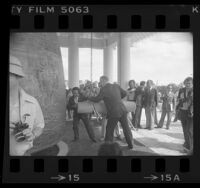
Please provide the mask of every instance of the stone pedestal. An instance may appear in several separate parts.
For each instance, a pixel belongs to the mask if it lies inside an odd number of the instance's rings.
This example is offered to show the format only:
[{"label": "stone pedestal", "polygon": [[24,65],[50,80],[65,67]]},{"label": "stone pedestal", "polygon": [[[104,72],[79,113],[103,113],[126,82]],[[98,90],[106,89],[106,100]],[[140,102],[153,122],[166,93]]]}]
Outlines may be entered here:
[{"label": "stone pedestal", "polygon": [[57,142],[61,137],[63,133],[62,129],[66,126],[66,97],[65,90],[64,75],[61,55],[60,48],[57,37],[56,33],[17,33],[11,35],[10,42],[10,53],[18,58],[21,62],[26,76],[21,80],[20,84],[25,91],[37,99],[41,107],[44,116],[45,122],[45,127],[44,132],[39,138],[35,140],[33,149],[38,148],[44,148]]}]

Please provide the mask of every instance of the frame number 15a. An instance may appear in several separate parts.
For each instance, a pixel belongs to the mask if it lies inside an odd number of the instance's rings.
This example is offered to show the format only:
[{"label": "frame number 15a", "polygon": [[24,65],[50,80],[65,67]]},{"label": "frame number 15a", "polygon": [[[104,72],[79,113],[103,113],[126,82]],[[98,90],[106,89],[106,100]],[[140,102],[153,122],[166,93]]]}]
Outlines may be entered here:
[{"label": "frame number 15a", "polygon": [[160,177],[162,179],[159,179],[163,182],[180,182],[181,180],[179,175],[177,174],[161,174]]}]

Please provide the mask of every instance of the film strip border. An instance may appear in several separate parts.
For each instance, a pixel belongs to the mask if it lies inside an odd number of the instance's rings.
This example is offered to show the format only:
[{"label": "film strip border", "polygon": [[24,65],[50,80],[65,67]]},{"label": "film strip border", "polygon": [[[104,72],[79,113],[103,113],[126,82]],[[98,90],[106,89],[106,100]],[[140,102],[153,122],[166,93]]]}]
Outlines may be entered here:
[{"label": "film strip border", "polygon": [[[45,19],[46,19],[44,15],[36,15],[32,18],[33,20],[31,29],[40,30],[46,29],[45,23]],[[94,20],[92,15],[83,15],[82,17],[82,21],[78,24],[82,25],[82,29],[93,29],[95,24]],[[115,15],[108,15],[106,18],[106,23],[104,27],[107,29],[112,29],[110,30],[118,29],[118,17]],[[57,24],[58,29],[62,30],[69,29],[69,27],[71,27],[70,23],[70,19],[68,15],[62,15],[58,16],[58,26]],[[130,20],[131,20],[129,24],[130,28],[128,29],[142,29],[142,16],[140,15],[132,15]],[[164,29],[167,27],[166,22],[166,16],[164,15],[156,15],[155,17],[155,21],[154,26],[155,24],[155,29]],[[180,17],[179,24],[177,24],[177,28],[184,29],[190,29],[190,16],[188,15],[180,15]],[[11,17],[11,28],[14,29],[20,29],[21,25],[22,25],[21,20],[19,15],[14,15],[12,16]],[[48,29],[48,24],[47,27]]]},{"label": "film strip border", "polygon": [[[57,182],[69,183],[82,182],[129,182],[179,182],[193,182],[192,180],[199,179],[198,174],[196,174],[191,177],[190,172],[196,173],[199,169],[195,161],[198,161],[198,155],[195,156],[171,157],[121,157],[102,158],[96,157],[65,157],[61,158],[43,157],[25,157],[19,158],[10,157],[4,158],[5,162],[3,178],[4,182]],[[194,6],[190,5],[184,7],[176,6],[137,6],[133,5],[124,6],[122,5],[113,7],[112,5],[104,5],[94,6],[88,6],[91,11],[85,14],[76,12],[64,14],[57,12],[53,14],[33,13],[27,13],[24,10],[21,14],[13,13],[11,16],[10,29],[15,32],[55,32],[53,31],[65,32],[82,31],[80,32],[95,31],[103,32],[136,31],[155,31],[159,32],[166,31],[196,31],[195,37],[199,29],[199,15]],[[78,6],[70,6],[73,11],[76,11]],[[195,55],[195,63],[198,60]],[[196,55],[198,49],[196,48],[195,53]],[[194,41],[196,46],[197,42]],[[43,8],[48,6],[42,6]]]},{"label": "film strip border", "polygon": [[[105,160],[106,166],[105,171],[107,172],[111,172],[113,173],[118,171],[118,162],[116,158],[109,158]],[[45,160],[42,158],[35,158],[37,159],[32,159],[33,165],[33,172],[44,172],[45,170]],[[142,159],[138,158],[134,158],[130,160],[130,165],[128,165],[132,168],[128,169],[132,172],[141,172],[142,170]],[[94,168],[93,161],[94,160],[90,158],[86,158],[82,160],[82,172],[88,173],[93,172]],[[59,163],[57,164],[58,168],[58,172],[69,172],[70,170],[69,163],[70,159],[59,159],[55,162]],[[188,158],[183,158],[179,160],[179,167],[178,171],[184,173],[189,172],[190,170],[190,162]],[[166,172],[166,160],[163,158],[157,158],[159,159],[155,159],[155,167],[154,171],[157,172]],[[9,168],[10,172],[15,173],[22,171],[20,162],[21,163],[20,159],[10,159],[10,166]]]},{"label": "film strip border", "polygon": [[32,182],[49,182],[54,183],[58,182],[69,183],[89,183],[100,182],[104,183],[111,182],[135,182],[133,183],[142,182],[182,182],[190,179],[187,179],[191,169],[190,160],[188,157],[173,158],[158,157],[154,159],[149,158],[133,157],[104,157],[100,158],[96,157],[81,157],[81,159],[76,157],[60,158],[41,158],[43,157],[34,158],[10,158],[8,170],[9,168],[8,176],[11,182],[17,182],[21,183]]},{"label": "film strip border", "polygon": [[191,5],[187,5],[183,7],[166,5],[164,6],[144,6],[131,5],[127,6],[119,5],[111,6],[113,5],[101,5],[79,6],[75,5],[73,6],[13,6],[11,9],[11,19],[10,26],[12,30],[17,31],[24,31],[22,32],[31,31],[58,31],[62,32],[75,31],[80,31],[84,32],[91,31],[99,31],[114,32],[119,30],[122,31],[147,31],[145,30],[161,31],[172,30],[177,31],[186,31],[197,28],[197,18],[200,15],[199,6]]}]

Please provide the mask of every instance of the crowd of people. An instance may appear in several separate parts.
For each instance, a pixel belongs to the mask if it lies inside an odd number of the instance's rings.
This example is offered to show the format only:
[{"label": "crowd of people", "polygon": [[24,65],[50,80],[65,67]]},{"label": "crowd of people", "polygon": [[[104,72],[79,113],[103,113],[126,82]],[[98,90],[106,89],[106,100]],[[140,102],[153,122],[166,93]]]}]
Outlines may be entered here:
[{"label": "crowd of people", "polygon": [[[104,117],[102,124],[102,140],[109,142],[113,142],[113,136],[119,136],[119,128],[121,127],[129,147],[129,148],[133,148],[133,140],[131,130],[133,126],[136,131],[137,129],[144,128],[151,130],[155,128],[163,128],[165,119],[167,115],[166,130],[170,129],[173,115],[175,115],[174,122],[180,120],[182,125],[185,141],[184,146],[184,150],[189,153],[192,153],[193,149],[193,81],[192,77],[189,77],[184,80],[184,87],[180,88],[177,93],[173,93],[173,83],[166,86],[164,91],[159,91],[158,87],[154,84],[152,80],[142,81],[137,85],[134,79],[128,82],[129,87],[125,92],[117,83],[111,84],[107,76],[102,76],[99,83],[95,82],[94,83],[87,81],[85,85],[81,84],[79,88],[77,87],[73,88],[71,93],[69,89],[67,96],[69,102],[67,104],[67,109],[74,112],[73,125],[75,140],[79,138],[75,135],[78,135],[77,131],[78,123],[77,118],[81,116],[85,117],[83,121],[89,136],[92,141],[96,142],[96,139],[90,123],[91,114],[78,114],[77,111],[78,102],[87,101],[99,102],[99,101],[103,100],[107,109],[107,117]],[[124,97],[128,102],[132,102],[136,104],[135,112],[127,112],[122,102],[121,102]],[[146,124],[141,126],[141,117],[142,109],[145,109]],[[158,120],[157,113],[158,102],[162,102],[160,120]],[[76,102],[70,102],[75,100],[77,97]]]},{"label": "crowd of people", "polygon": [[[87,98],[89,97],[93,97],[98,95],[100,91],[99,83],[97,81],[93,82],[92,82],[88,80],[87,79],[85,83],[81,82],[79,88],[78,87],[79,92],[81,95],[82,96]],[[68,88],[70,89],[66,89],[66,93],[67,107],[67,119],[72,119],[72,116],[73,110],[71,110],[68,104],[70,97],[73,95],[72,88]]]},{"label": "crowd of people", "polygon": [[[87,113],[78,113],[78,103],[84,101],[91,101],[96,103],[103,101],[107,110],[106,117],[104,113],[102,120],[102,137],[105,142],[100,148],[99,155],[109,155],[108,152],[113,150],[113,154],[122,155],[116,144],[114,144],[114,136],[119,136],[120,134],[119,127],[121,127],[129,149],[133,149],[134,145],[131,129],[147,128],[147,129],[151,130],[155,128],[162,128],[164,123],[165,117],[167,116],[166,130],[170,128],[173,113],[176,114],[173,121],[177,121],[180,120],[183,130],[184,139],[185,141],[184,146],[185,150],[188,154],[192,154],[193,150],[193,77],[187,77],[184,81],[184,87],[179,89],[177,97],[173,91],[173,85],[169,84],[166,88],[166,90],[159,95],[158,89],[155,85],[152,80],[141,81],[139,85],[133,80],[129,80],[129,88],[126,90],[122,89],[118,83],[110,83],[107,76],[100,76],[100,82],[93,82],[88,81],[84,84],[80,84],[80,87],[75,87],[66,91],[68,118],[73,120],[74,141],[79,140],[79,123],[81,119],[87,131],[88,135],[92,142],[98,142],[93,129],[90,122],[92,115]],[[25,92],[19,84],[19,80],[25,76],[20,61],[11,55],[10,60],[10,106],[10,155],[24,155],[27,150],[33,147],[33,141],[42,134],[45,124],[42,110],[37,100]],[[122,99],[132,102],[136,105],[135,112],[128,113]],[[162,101],[162,112],[160,120],[157,119],[157,111],[158,101]],[[141,125],[141,115],[142,109],[145,109],[146,125]]]}]

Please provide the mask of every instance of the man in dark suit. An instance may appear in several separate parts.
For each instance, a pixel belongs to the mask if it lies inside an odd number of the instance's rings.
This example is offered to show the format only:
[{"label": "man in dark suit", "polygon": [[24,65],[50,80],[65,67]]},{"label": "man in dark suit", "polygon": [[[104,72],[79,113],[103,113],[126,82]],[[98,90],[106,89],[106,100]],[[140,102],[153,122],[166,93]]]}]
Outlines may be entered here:
[{"label": "man in dark suit", "polygon": [[185,87],[179,90],[178,97],[177,99],[178,103],[176,109],[178,112],[178,118],[181,122],[182,125],[185,142],[183,146],[184,146],[184,150],[189,154],[192,154],[193,152],[193,78],[191,77],[187,77],[184,81],[184,83]]},{"label": "man in dark suit", "polygon": [[144,103],[146,118],[146,128],[149,128],[147,129],[152,130],[154,128],[154,124],[155,112],[158,102],[157,94],[157,90],[153,87],[153,82],[152,80],[148,80],[147,83],[147,85],[145,89],[144,98]]},{"label": "man in dark suit", "polygon": [[74,137],[74,141],[80,140],[79,139],[79,132],[78,125],[80,121],[81,120],[82,120],[84,124],[87,131],[88,135],[93,142],[97,142],[95,138],[94,130],[93,129],[89,121],[88,114],[79,114],[77,111],[78,106],[78,102],[81,102],[88,99],[81,95],[78,87],[74,87],[72,90],[73,96],[70,97],[69,102],[68,104],[70,109],[73,110],[73,123]]},{"label": "man in dark suit", "polygon": [[119,85],[115,84],[112,84],[108,83],[108,77],[104,76],[102,76],[101,78],[100,76],[100,81],[101,87],[102,87],[98,96],[89,98],[90,101],[97,102],[103,100],[107,109],[107,116],[108,120],[107,124],[106,131],[105,141],[113,141],[114,131],[115,128],[119,120],[119,122],[120,122],[129,148],[132,149],[133,147],[133,142],[131,130],[128,124],[127,115],[127,111],[121,99],[125,97],[126,95],[126,91],[122,89]]}]

